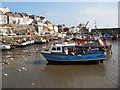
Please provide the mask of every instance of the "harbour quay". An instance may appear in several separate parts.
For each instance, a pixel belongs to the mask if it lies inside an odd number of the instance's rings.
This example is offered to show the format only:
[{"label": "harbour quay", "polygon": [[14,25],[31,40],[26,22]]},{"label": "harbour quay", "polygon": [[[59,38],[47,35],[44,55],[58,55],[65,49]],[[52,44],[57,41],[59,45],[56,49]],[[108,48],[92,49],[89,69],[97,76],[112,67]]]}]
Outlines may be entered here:
[{"label": "harbour quay", "polygon": [[[7,49],[12,49],[16,47],[25,46],[35,44],[47,43],[53,40],[55,40],[53,39],[59,35],[57,34],[53,34],[55,35],[25,35],[11,36],[1,36],[1,40],[2,38],[1,43],[2,43],[7,46],[9,46],[11,47]],[[4,50],[8,48],[3,48]]]}]

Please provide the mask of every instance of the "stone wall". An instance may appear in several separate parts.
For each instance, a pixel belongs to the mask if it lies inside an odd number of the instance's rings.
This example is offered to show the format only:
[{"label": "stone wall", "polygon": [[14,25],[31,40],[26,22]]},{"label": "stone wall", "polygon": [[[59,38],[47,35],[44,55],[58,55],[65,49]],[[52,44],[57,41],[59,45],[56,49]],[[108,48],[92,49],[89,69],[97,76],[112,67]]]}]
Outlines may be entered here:
[{"label": "stone wall", "polygon": [[115,34],[120,34],[120,28],[104,28],[102,29],[92,29],[91,28],[92,32],[98,31],[96,32],[101,32],[103,34],[107,33],[113,35],[113,34],[117,35]]},{"label": "stone wall", "polygon": [[0,28],[0,33],[8,33],[6,34],[13,33],[23,33],[32,32],[36,32],[35,27],[34,27],[30,25],[26,25],[12,24],[8,24],[6,25],[1,25]]}]

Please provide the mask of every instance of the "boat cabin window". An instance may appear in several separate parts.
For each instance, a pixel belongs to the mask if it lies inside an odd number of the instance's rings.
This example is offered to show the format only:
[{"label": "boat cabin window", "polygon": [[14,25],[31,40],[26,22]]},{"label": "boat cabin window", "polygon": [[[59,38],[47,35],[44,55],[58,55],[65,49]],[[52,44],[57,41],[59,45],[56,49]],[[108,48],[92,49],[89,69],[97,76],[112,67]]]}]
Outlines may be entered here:
[{"label": "boat cabin window", "polygon": [[61,48],[59,47],[57,47],[57,50],[61,50]]},{"label": "boat cabin window", "polygon": [[59,47],[54,46],[52,47],[51,47],[50,51],[53,52],[62,52],[62,47],[58,46]]},{"label": "boat cabin window", "polygon": [[61,50],[61,47],[52,47],[51,51],[52,50]]},{"label": "boat cabin window", "polygon": [[56,48],[54,47],[50,50],[56,50]]}]

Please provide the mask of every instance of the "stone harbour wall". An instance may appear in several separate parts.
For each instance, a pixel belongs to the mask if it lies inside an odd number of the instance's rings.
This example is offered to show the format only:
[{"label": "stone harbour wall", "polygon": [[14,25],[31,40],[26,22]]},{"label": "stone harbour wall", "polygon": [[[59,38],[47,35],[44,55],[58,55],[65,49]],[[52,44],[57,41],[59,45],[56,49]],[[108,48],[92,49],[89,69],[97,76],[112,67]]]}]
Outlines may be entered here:
[{"label": "stone harbour wall", "polygon": [[34,32],[32,33],[37,32],[35,28],[36,27],[34,27],[31,25],[26,25],[12,24],[9,24],[5,25],[1,25],[0,28],[0,33],[8,33],[6,34],[13,33],[23,33]]}]

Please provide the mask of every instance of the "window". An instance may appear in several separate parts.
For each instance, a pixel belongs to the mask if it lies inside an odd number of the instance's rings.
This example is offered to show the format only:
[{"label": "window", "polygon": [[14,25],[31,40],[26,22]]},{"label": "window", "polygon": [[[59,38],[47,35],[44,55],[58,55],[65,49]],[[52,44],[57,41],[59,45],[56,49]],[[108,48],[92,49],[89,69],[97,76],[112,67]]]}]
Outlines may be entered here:
[{"label": "window", "polygon": [[52,50],[56,50],[55,46],[54,48],[53,46]]},{"label": "window", "polygon": [[57,47],[57,50],[61,50],[61,48],[59,47]]}]

